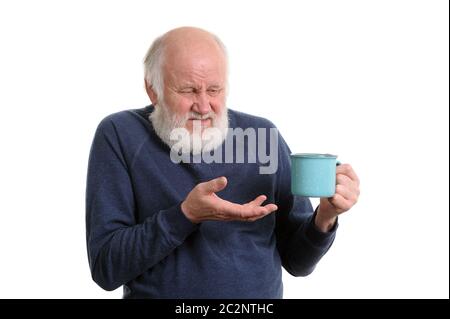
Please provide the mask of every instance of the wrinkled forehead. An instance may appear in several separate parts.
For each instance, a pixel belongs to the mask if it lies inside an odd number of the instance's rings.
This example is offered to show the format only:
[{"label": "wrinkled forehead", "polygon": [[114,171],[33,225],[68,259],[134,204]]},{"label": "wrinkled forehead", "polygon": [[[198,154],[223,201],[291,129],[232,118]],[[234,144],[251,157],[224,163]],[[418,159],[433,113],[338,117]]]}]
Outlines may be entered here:
[{"label": "wrinkled forehead", "polygon": [[226,81],[226,75],[227,71],[226,58],[223,52],[218,46],[202,45],[195,46],[192,44],[180,48],[180,46],[176,47],[168,48],[165,56],[163,69],[166,77],[189,78],[195,78],[204,79],[208,78],[213,79],[216,81]]}]

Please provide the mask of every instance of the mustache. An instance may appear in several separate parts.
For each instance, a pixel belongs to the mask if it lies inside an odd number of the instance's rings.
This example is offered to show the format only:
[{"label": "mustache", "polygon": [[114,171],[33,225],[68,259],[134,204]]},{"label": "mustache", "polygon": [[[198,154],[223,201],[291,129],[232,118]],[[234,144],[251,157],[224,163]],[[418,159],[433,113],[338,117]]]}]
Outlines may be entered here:
[{"label": "mustache", "polygon": [[208,112],[207,114],[202,114],[204,115],[194,112],[192,112],[192,111],[187,114],[187,119],[199,120],[203,120],[211,118],[211,119],[215,119],[216,115],[213,111]]}]

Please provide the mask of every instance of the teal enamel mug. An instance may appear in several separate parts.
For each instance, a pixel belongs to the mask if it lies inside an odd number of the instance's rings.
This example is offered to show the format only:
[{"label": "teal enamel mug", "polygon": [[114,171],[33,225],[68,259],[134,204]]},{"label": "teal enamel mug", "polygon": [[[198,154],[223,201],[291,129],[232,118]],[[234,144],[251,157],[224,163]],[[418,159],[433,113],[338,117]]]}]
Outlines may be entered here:
[{"label": "teal enamel mug", "polygon": [[290,154],[291,162],[291,190],[294,195],[309,197],[331,197],[335,194],[336,184],[336,167],[339,163],[336,155],[326,154],[304,153]]}]

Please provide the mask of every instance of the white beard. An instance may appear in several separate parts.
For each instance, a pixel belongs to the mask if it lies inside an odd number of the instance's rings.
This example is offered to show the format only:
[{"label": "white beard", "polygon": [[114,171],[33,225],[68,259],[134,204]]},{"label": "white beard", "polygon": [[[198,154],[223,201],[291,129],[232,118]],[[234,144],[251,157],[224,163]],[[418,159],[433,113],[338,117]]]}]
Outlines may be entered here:
[{"label": "white beard", "polygon": [[[220,115],[211,111],[207,114],[203,115],[193,112],[189,112],[183,116],[179,116],[170,112],[168,108],[163,102],[155,106],[154,111],[150,114],[149,119],[152,123],[155,131],[162,141],[171,148],[175,145],[182,150],[196,155],[214,150],[222,144],[227,134],[228,126],[228,113],[225,107]],[[211,118],[211,127],[204,129],[195,129],[197,123],[193,122],[193,133],[189,132],[186,127],[187,122],[191,117],[199,120],[204,119]],[[171,139],[171,135],[174,130],[179,133],[181,128],[184,134],[189,134],[188,138],[184,138],[180,140],[175,139]],[[221,134],[212,134],[219,132]]]}]

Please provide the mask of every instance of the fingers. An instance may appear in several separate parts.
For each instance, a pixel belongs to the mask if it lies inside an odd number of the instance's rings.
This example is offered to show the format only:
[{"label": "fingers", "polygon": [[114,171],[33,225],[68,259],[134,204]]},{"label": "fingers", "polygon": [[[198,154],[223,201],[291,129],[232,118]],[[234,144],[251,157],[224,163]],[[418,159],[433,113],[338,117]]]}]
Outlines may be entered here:
[{"label": "fingers", "polygon": [[350,201],[354,205],[357,201],[360,194],[359,185],[359,181],[356,175],[350,165],[345,164],[344,169],[342,173],[337,173],[336,180],[336,192],[345,198],[345,199]]},{"label": "fingers", "polygon": [[208,194],[218,192],[222,190],[226,187],[227,183],[227,181],[226,177],[222,176],[206,182],[198,184],[199,188],[203,193]]},{"label": "fingers", "polygon": [[347,200],[351,201],[352,203],[356,203],[359,195],[355,190],[349,188],[344,185],[339,185],[339,183],[336,187],[336,194],[338,194],[343,197]]},{"label": "fingers", "polygon": [[222,176],[203,183],[199,183],[188,195],[182,206],[182,211],[191,221],[198,222],[206,220],[238,220],[247,221],[256,220],[265,216],[279,209],[275,204],[267,204],[262,206],[267,199],[267,196],[263,195],[258,196],[253,200],[243,205],[235,203],[222,199],[215,193],[224,189],[227,184],[227,179]]},{"label": "fingers", "polygon": [[257,197],[257,198],[250,202],[251,203],[257,206],[261,206],[261,204],[268,198],[264,195],[261,195]]},{"label": "fingers", "polygon": [[330,201],[336,209],[338,213],[345,212],[343,211],[348,211],[353,205],[352,201],[348,200],[343,196],[337,193],[330,199]]},{"label": "fingers", "polygon": [[264,217],[277,210],[279,208],[274,204],[269,204],[258,208],[261,208],[256,211],[256,213],[247,215],[245,216],[241,219],[240,220],[253,222]]},{"label": "fingers", "polygon": [[277,205],[273,204],[268,204],[264,206],[265,209],[270,213],[271,213],[277,210],[278,209]]},{"label": "fingers", "polygon": [[350,164],[343,164],[336,167],[336,173],[337,175],[341,174],[346,176],[348,177],[354,182],[358,185],[360,184],[359,178],[358,177]]},{"label": "fingers", "polygon": [[359,195],[359,187],[356,182],[351,179],[347,176],[342,174],[338,174],[336,177],[336,183],[337,187],[339,185],[343,186],[356,193]]},{"label": "fingers", "polygon": [[278,209],[277,205],[273,204],[268,204],[262,207],[261,204],[268,198],[264,195],[260,195],[252,201],[246,204],[242,205],[234,203],[221,199],[218,209],[220,213],[219,213],[225,220],[231,220],[254,221],[263,217],[277,210]]}]

